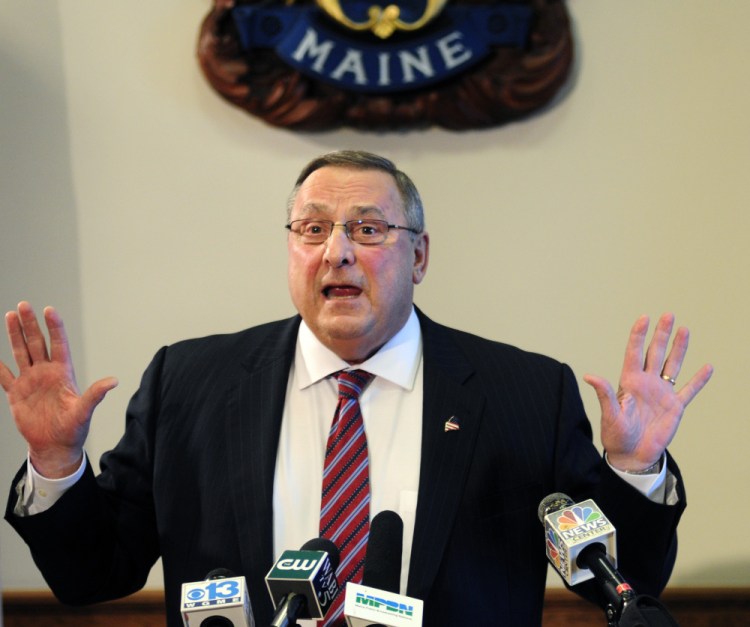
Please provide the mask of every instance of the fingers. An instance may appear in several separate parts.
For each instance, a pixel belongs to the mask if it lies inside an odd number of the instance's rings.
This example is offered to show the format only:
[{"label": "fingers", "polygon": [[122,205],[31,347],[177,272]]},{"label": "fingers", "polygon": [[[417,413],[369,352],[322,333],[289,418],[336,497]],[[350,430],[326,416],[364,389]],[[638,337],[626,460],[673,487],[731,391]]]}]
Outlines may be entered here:
[{"label": "fingers", "polygon": [[635,372],[642,371],[656,375],[664,375],[675,380],[680,373],[689,343],[689,330],[683,327],[678,328],[668,352],[669,342],[673,332],[675,317],[670,313],[665,313],[659,318],[652,337],[644,356],[644,349],[649,322],[648,317],[642,316],[638,319],[631,330],[626,352],[624,371]]},{"label": "fingers", "polygon": [[35,363],[52,360],[53,361],[70,362],[70,354],[68,342],[63,322],[61,318],[54,308],[48,306],[44,310],[44,317],[50,340],[49,353],[45,336],[37,320],[36,314],[28,302],[22,301],[18,306],[17,310],[6,313],[6,326],[9,339],[14,358],[20,370],[27,368]]},{"label": "fingers", "polygon": [[70,363],[71,359],[68,340],[64,325],[62,319],[53,307],[45,307],[44,312],[45,322],[49,333],[50,341],[50,357],[52,361]]},{"label": "fingers", "polygon": [[645,344],[645,340],[649,324],[649,318],[646,316],[642,316],[634,323],[630,333],[626,349],[623,370],[640,370],[643,366],[643,349]]},{"label": "fingers", "polygon": [[[674,325],[674,315],[670,313],[665,313],[661,317],[654,332],[648,351],[644,365],[644,370],[652,374],[658,374],[672,383],[679,376],[688,348],[690,336],[688,328],[680,327],[676,331],[668,354],[667,349]],[[707,378],[700,387],[706,384]],[[693,395],[697,394],[699,388]]]},{"label": "fingers", "polygon": [[678,395],[684,406],[687,406],[693,399],[703,388],[708,382],[713,374],[713,366],[710,364],[706,364],[679,390]]},{"label": "fingers", "polygon": [[10,370],[4,363],[0,362],[0,386],[6,393],[9,392],[10,388],[13,383],[15,379],[14,375]]},{"label": "fingers", "polygon": [[20,321],[17,312],[12,311],[7,313],[5,317],[7,334],[12,353],[17,366],[22,370],[31,364],[31,358],[28,352]]},{"label": "fingers", "polygon": [[680,327],[677,331],[668,355],[659,373],[676,380],[680,373],[685,356],[688,348],[689,340],[689,330],[684,327]]},{"label": "fingers", "polygon": [[19,303],[17,311],[26,345],[28,356],[31,360],[31,363],[46,361],[49,359],[45,337],[38,323],[35,312],[28,302],[23,301]]},{"label": "fingers", "polygon": [[[34,361],[47,360],[47,350],[45,340],[37,322],[34,312],[29,303],[22,301],[18,306],[16,311],[9,311],[5,317],[7,334],[14,359],[20,371],[24,371],[32,365]],[[0,384],[7,393],[15,379],[14,373],[4,364],[0,362]]]},{"label": "fingers", "polygon": [[644,371],[654,374],[661,374],[668,343],[672,333],[674,322],[674,316],[671,314],[663,314],[658,321],[648,349],[643,367]]}]

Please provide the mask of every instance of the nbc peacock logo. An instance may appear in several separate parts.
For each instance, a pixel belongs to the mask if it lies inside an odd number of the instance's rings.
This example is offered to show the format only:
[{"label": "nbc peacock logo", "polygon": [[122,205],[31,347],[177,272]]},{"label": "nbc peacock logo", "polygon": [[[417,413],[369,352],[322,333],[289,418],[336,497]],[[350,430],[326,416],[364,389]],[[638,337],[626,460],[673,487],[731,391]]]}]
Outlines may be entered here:
[{"label": "nbc peacock logo", "polygon": [[601,513],[591,507],[585,506],[576,506],[572,508],[564,510],[558,518],[558,526],[561,531],[566,531],[597,520],[601,518]]},{"label": "nbc peacock logo", "polygon": [[595,506],[581,504],[562,510],[556,518],[555,525],[558,531],[566,541],[579,540],[595,535],[604,530],[605,527],[609,526],[609,522]]},{"label": "nbc peacock logo", "polygon": [[547,555],[557,570],[560,571],[562,562],[560,549],[558,545],[559,539],[556,533],[552,529],[548,529],[546,535]]}]

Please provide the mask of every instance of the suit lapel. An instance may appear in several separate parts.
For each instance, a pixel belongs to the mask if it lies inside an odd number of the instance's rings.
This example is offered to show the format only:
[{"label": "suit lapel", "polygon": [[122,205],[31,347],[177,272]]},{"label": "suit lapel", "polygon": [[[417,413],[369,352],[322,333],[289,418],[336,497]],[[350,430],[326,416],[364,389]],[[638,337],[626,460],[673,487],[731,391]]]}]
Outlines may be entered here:
[{"label": "suit lapel", "polygon": [[233,502],[237,504],[235,509],[243,569],[252,585],[254,605],[269,602],[263,588],[259,585],[273,563],[273,489],[276,458],[287,385],[300,319],[295,318],[262,328],[263,340],[252,344],[251,350],[244,361],[237,388],[228,401],[227,459]]},{"label": "suit lapel", "polygon": [[[446,329],[437,325],[419,312],[422,327],[424,351],[423,425],[419,491],[413,544],[409,568],[408,595],[426,599],[437,574],[461,499],[465,480],[472,458],[484,404],[483,395],[470,392],[466,383],[473,373],[473,369],[451,340]],[[448,420],[459,428],[445,428]]]}]

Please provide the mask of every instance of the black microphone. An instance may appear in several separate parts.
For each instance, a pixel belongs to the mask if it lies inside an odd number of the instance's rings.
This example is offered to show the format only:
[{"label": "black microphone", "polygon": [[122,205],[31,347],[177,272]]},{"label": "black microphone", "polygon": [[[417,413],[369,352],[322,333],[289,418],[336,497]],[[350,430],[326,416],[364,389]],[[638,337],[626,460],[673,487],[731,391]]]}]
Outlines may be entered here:
[{"label": "black microphone", "polygon": [[267,575],[265,579],[276,612],[271,627],[293,627],[298,619],[323,619],[339,589],[335,573],[340,560],[339,550],[329,539],[315,538],[305,543],[299,551],[284,551]]},{"label": "black microphone", "polygon": [[384,510],[377,514],[371,521],[362,580],[363,585],[398,594],[400,590],[401,568],[403,545],[403,521],[397,513],[389,510]]},{"label": "black microphone", "polygon": [[618,615],[624,606],[636,597],[636,593],[616,569],[616,531],[595,503],[590,499],[577,504],[564,493],[554,493],[543,499],[538,508],[538,516],[545,527],[547,539],[547,557],[566,582],[572,586],[592,578],[597,581],[608,604],[617,609]]},{"label": "black microphone", "polygon": [[182,584],[181,611],[184,627],[254,627],[255,623],[250,603],[245,577],[236,575],[227,569],[217,568],[208,573],[204,581]]},{"label": "black microphone", "polygon": [[362,584],[347,582],[344,609],[344,614],[350,627],[422,627],[423,604],[422,600],[400,595],[401,566],[403,545],[403,521],[397,513],[387,510],[379,513],[371,521],[362,580]]}]

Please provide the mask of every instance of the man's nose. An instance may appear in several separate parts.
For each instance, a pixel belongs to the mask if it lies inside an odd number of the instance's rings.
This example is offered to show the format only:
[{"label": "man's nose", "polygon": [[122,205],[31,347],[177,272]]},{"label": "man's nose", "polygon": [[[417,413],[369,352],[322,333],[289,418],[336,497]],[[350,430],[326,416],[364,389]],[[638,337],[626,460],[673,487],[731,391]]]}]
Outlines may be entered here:
[{"label": "man's nose", "polygon": [[325,248],[324,257],[329,264],[335,267],[350,264],[354,262],[354,248],[355,244],[349,239],[345,224],[334,224],[330,235],[324,244]]}]

